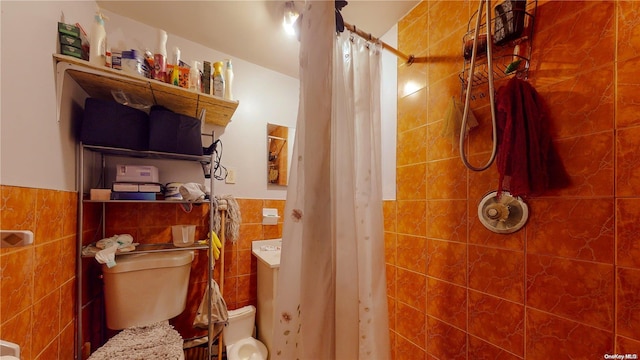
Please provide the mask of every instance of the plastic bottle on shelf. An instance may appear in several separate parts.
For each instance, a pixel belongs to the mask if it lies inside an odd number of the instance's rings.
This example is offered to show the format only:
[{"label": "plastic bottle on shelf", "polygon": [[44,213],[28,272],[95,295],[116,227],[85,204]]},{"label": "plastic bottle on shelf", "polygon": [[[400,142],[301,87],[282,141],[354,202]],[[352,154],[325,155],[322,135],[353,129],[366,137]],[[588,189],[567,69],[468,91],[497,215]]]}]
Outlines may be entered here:
[{"label": "plastic bottle on shelf", "polygon": [[166,63],[167,53],[166,49],[167,35],[166,31],[162,30],[159,30],[158,37],[158,43],[156,51],[154,55],[154,68],[153,75],[154,79],[161,81],[166,81]]},{"label": "plastic bottle on shelf", "polygon": [[222,72],[223,62],[219,61],[214,63],[214,72],[212,76],[213,80],[213,95],[219,97],[224,97],[225,93],[225,80]]},{"label": "plastic bottle on shelf", "polygon": [[519,44],[517,44],[514,46],[513,57],[513,61],[515,61],[519,60],[522,56],[520,51],[521,48]]},{"label": "plastic bottle on shelf", "polygon": [[201,83],[201,75],[199,69],[199,61],[193,61],[190,71],[189,82],[189,87],[190,89],[198,92],[202,92]]},{"label": "plastic bottle on shelf", "polygon": [[181,51],[179,47],[174,47],[173,52],[173,56],[172,63],[179,66],[179,64],[181,57]]},{"label": "plastic bottle on shelf", "polygon": [[232,89],[233,78],[234,76],[231,61],[230,59],[225,59],[225,72],[224,76],[225,84],[224,98],[228,100],[233,100]]},{"label": "plastic bottle on shelf", "polygon": [[90,51],[89,62],[96,66],[106,66],[106,31],[104,25],[104,21],[106,18],[99,9],[96,13],[92,27],[90,37]]},{"label": "plastic bottle on shelf", "polygon": [[109,68],[112,68],[112,55],[111,48],[109,47],[106,48],[105,57],[105,66]]},{"label": "plastic bottle on shelf", "polygon": [[510,74],[518,70],[522,62],[522,58],[520,54],[520,44],[515,44],[512,59],[512,63],[508,64],[504,71],[505,74]]},{"label": "plastic bottle on shelf", "polygon": [[175,47],[173,51],[173,55],[172,64],[173,62],[171,77],[171,84],[178,86],[179,86],[179,78],[180,72],[179,68],[180,58],[181,53],[179,48]]}]

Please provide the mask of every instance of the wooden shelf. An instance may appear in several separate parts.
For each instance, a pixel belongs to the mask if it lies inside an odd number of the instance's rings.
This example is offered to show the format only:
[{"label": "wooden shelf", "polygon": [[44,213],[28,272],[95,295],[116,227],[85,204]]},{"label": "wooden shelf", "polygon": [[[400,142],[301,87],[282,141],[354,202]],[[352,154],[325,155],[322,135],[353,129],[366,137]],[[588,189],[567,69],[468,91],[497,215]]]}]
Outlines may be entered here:
[{"label": "wooden shelf", "polygon": [[[107,100],[113,100],[112,91],[122,90],[129,96],[135,97],[136,101],[147,104],[161,105],[175,112],[198,118],[202,110],[206,110],[205,123],[221,126],[227,126],[239,104],[239,101],[233,101],[183,88],[140,76],[136,76],[119,70],[97,67],[86,61],[65,55],[53,54],[54,59],[57,63],[58,76],[63,76],[65,71],[92,97]],[[61,89],[62,80],[59,79],[57,88]]]}]

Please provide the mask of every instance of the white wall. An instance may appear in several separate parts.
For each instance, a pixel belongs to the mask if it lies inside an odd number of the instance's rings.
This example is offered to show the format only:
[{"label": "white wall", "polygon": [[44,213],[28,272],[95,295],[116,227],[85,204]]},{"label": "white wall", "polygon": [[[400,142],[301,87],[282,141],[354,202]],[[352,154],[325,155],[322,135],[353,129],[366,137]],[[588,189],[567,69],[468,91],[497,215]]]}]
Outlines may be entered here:
[{"label": "white wall", "polygon": [[56,51],[57,37],[57,23],[64,13],[66,23],[86,22],[95,11],[95,4],[91,2],[36,2],[0,1],[1,17],[1,58],[0,62],[1,80],[0,147],[0,183],[7,185],[66,190],[75,190],[75,142],[68,114],[59,124],[56,119],[55,73],[52,56]]},{"label": "white wall", "polygon": [[[73,85],[64,90],[74,94],[63,101],[61,121],[56,122],[55,71],[51,55],[57,51],[56,25],[64,13],[66,23],[79,22],[88,30],[97,5],[93,2],[4,1],[0,2],[1,16],[1,53],[0,184],[72,191],[76,189],[75,150],[75,139],[72,129],[73,121],[80,117],[83,95],[78,93]],[[266,123],[273,123],[295,128],[299,91],[299,80],[210,49],[169,33],[167,47],[169,55],[175,46],[180,47],[183,60],[207,60],[212,61],[231,58],[234,66],[234,95],[241,103],[226,129],[206,124],[202,129],[206,132],[214,130],[223,142],[222,165],[236,171],[236,184],[215,183],[214,194],[230,194],[243,198],[286,199],[286,187],[268,186],[266,174]],[[396,57],[385,52],[383,63],[383,171],[383,191],[385,199],[395,199]],[[109,18],[105,26],[111,47],[155,48],[157,29],[107,11]],[[161,181],[201,181],[202,173],[199,167],[160,162],[156,165],[161,168]],[[397,30],[392,29],[384,38],[385,42],[395,45]],[[131,164],[144,163],[144,161],[126,161]],[[20,29],[20,36],[16,36],[16,29]]]}]

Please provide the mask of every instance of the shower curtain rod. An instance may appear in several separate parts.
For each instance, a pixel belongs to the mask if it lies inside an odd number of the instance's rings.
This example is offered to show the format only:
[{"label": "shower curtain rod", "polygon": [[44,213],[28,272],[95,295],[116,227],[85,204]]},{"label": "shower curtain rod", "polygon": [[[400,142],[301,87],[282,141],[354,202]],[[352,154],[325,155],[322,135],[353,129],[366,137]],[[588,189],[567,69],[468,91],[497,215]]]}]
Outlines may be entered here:
[{"label": "shower curtain rod", "polygon": [[412,55],[407,55],[379,39],[374,37],[369,33],[367,33],[344,21],[345,28],[355,33],[362,38],[381,43],[382,48],[405,60],[408,65],[415,63],[427,62],[429,60],[425,57],[416,57]]}]

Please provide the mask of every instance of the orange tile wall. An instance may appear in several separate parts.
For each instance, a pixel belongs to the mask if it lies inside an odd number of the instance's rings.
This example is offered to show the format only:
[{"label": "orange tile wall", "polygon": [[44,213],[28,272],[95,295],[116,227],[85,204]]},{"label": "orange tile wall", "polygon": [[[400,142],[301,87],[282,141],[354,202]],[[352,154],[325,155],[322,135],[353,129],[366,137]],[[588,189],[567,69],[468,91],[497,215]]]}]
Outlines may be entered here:
[{"label": "orange tile wall", "polygon": [[0,228],[4,230],[31,230],[34,234],[34,243],[27,246],[0,250],[0,338],[20,345],[21,360],[42,359],[72,359],[74,354],[75,284],[75,252],[77,207],[76,194],[72,192],[5,186],[0,185]]},{"label": "orange tile wall", "polygon": [[[423,1],[398,23],[398,50],[418,56],[439,57],[434,63],[398,66],[397,200],[384,202],[390,331],[393,359],[543,359],[558,358],[603,359],[605,354],[640,353],[640,155],[640,22],[640,1],[538,1],[529,81],[547,104],[552,138],[572,181],[572,186],[527,199],[531,218],[522,230],[508,236],[487,231],[477,219],[477,204],[486,193],[497,189],[498,175],[494,164],[489,170],[477,173],[466,169],[459,158],[457,140],[441,136],[445,110],[451,96],[460,97],[459,73],[462,68],[462,40],[471,14],[477,9],[478,1]],[[473,165],[480,166],[488,159],[491,145],[490,117],[487,97],[472,102],[473,110],[482,125],[471,133],[468,154]],[[406,93],[404,89],[409,81],[418,90]]]}]

